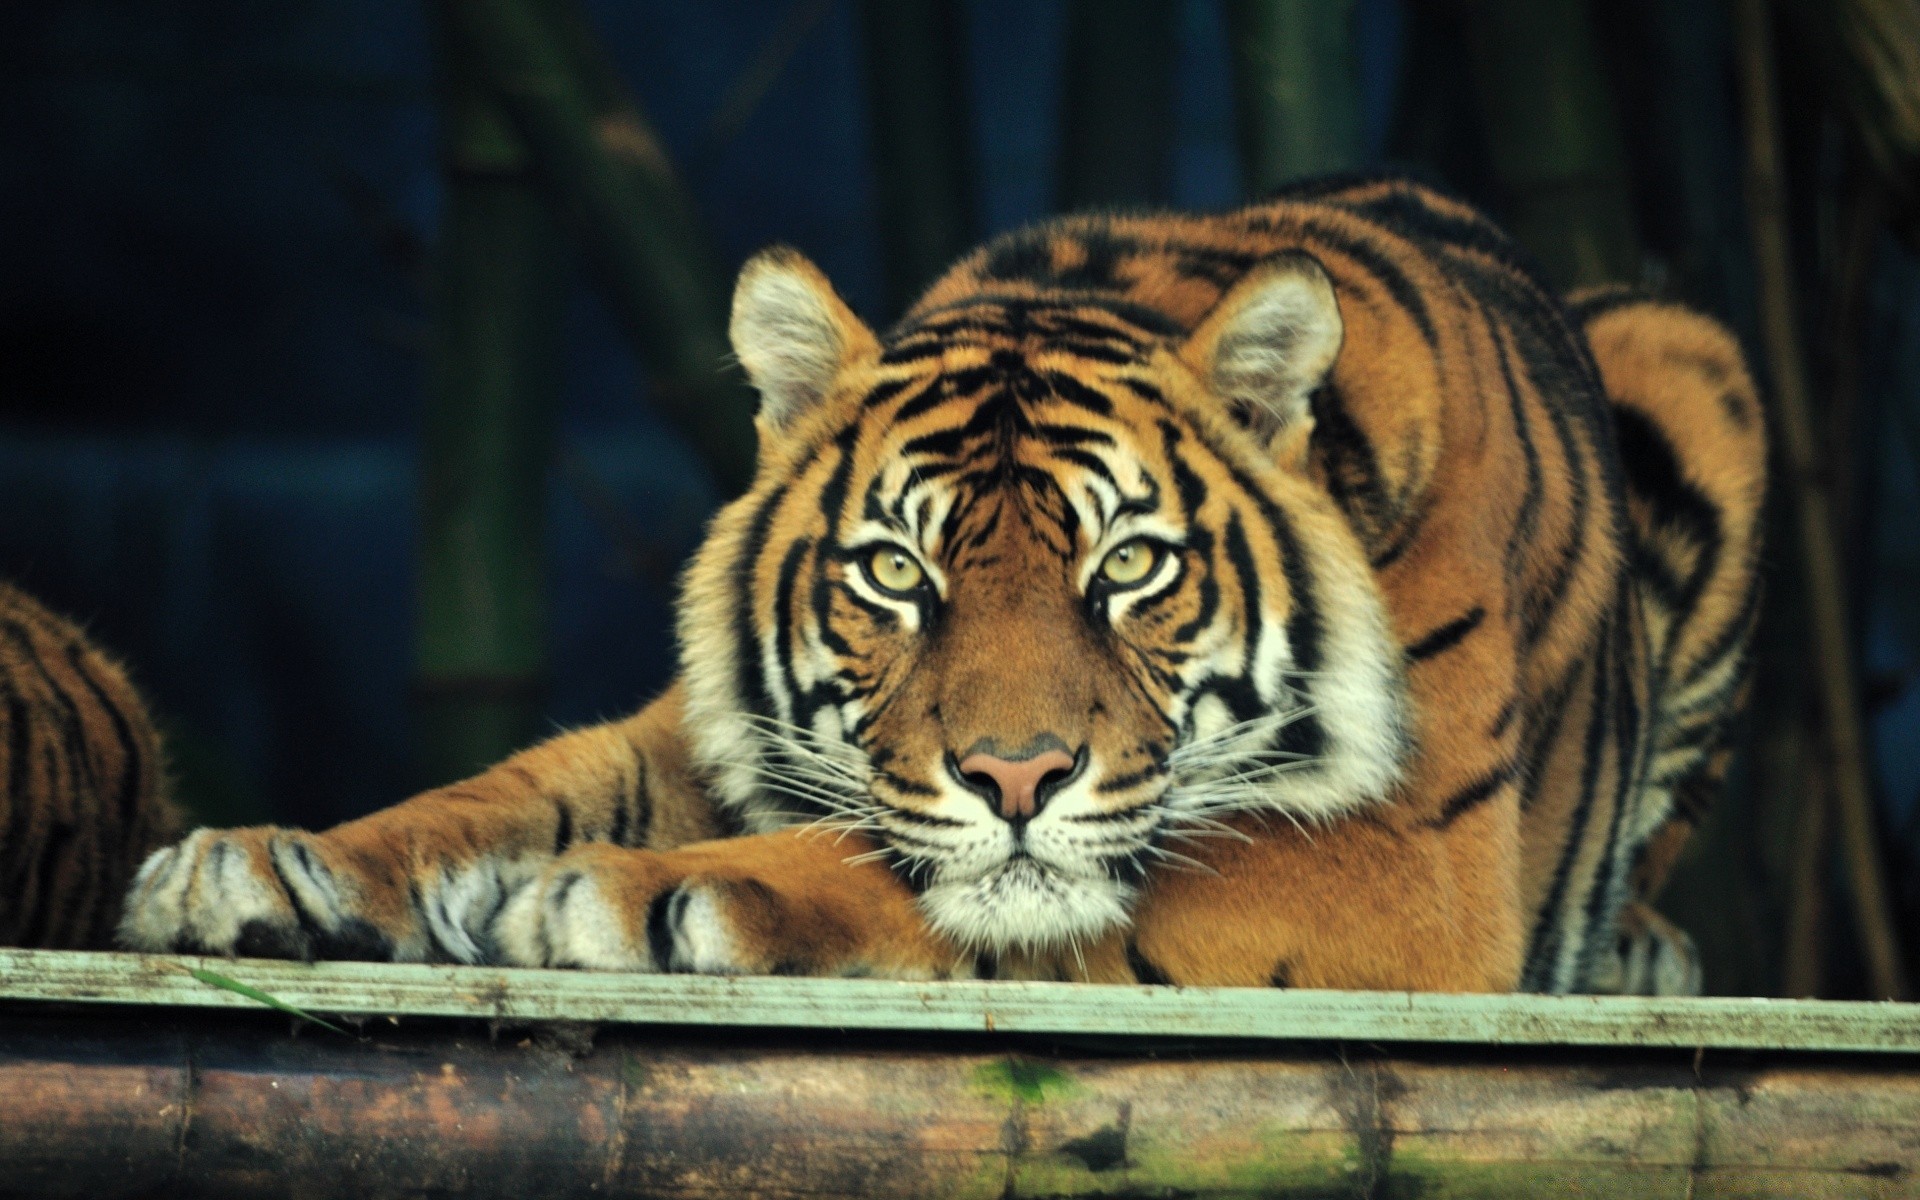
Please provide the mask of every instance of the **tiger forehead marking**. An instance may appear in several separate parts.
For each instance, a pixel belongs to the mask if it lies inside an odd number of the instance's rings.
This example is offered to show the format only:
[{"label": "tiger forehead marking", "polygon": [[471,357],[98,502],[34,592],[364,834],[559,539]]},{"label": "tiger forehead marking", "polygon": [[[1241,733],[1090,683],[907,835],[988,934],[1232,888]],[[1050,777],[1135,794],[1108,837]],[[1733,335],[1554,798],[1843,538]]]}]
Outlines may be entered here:
[{"label": "tiger forehead marking", "polygon": [[[1260,805],[1319,820],[1383,796],[1401,757],[1398,660],[1357,544],[1329,501],[1283,471],[1222,398],[1259,409],[1272,436],[1295,424],[1339,343],[1339,312],[1319,267],[1293,260],[1247,282],[1217,321],[1186,334],[1170,319],[1108,297],[980,294],[923,309],[881,343],[795,258],[780,257],[745,272],[735,318],[736,343],[763,393],[762,433],[782,466],[725,515],[691,574],[682,635],[689,644],[731,643],[731,670],[689,658],[690,731],[723,799],[753,828],[803,821],[875,832],[937,928],[960,943],[990,948],[1062,946],[1122,923],[1145,872],[1222,813]],[[1341,686],[1325,687],[1315,677],[1330,661],[1346,668]]]}]

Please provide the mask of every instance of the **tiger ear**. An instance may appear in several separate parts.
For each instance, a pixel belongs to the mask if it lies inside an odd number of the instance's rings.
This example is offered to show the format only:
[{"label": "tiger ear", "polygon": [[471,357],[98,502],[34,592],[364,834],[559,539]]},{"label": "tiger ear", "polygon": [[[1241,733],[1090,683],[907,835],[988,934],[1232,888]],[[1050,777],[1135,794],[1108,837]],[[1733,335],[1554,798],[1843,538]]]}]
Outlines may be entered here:
[{"label": "tiger ear", "polygon": [[875,336],[838,296],[822,272],[799,252],[785,247],[773,247],[754,256],[742,267],[733,296],[729,333],[733,352],[761,397],[759,416],[765,429],[779,430],[824,398],[838,373],[853,361],[879,353]]},{"label": "tiger ear", "polygon": [[1241,421],[1270,445],[1283,437],[1303,455],[1311,426],[1310,397],[1329,374],[1343,342],[1344,328],[1331,280],[1318,262],[1304,253],[1286,253],[1261,262],[1231,288],[1202,321],[1183,346],[1181,355]]}]

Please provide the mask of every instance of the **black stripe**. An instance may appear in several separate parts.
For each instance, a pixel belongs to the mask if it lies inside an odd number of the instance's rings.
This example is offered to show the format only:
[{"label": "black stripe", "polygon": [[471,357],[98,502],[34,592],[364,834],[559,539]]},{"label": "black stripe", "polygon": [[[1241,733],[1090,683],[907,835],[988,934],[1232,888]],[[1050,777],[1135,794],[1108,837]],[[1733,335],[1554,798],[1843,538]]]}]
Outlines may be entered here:
[{"label": "black stripe", "polygon": [[78,641],[67,646],[67,656],[73,669],[106,713],[121,747],[125,764],[119,784],[117,805],[125,831],[132,831],[136,826],[145,792],[142,785],[146,777],[144,750],[125,714],[111,699],[104,688],[93,676],[87,666],[87,648]]},{"label": "black stripe", "polygon": [[1430,488],[1420,496],[1414,509],[1409,513],[1403,512],[1394,540],[1370,559],[1370,565],[1376,572],[1384,570],[1402,557],[1416,542],[1435,506],[1435,498]]},{"label": "black stripe", "polygon": [[1052,389],[1056,398],[1074,406],[1103,417],[1112,415],[1112,402],[1107,396],[1068,374],[1058,371],[1048,371],[1042,376]]},{"label": "black stripe", "polygon": [[[1516,439],[1520,444],[1526,469],[1526,481],[1504,553],[1506,576],[1510,585],[1517,585],[1538,524],[1540,507],[1543,501],[1543,470],[1526,409],[1526,400],[1514,371],[1506,335],[1496,327],[1490,331],[1508,402]],[[1491,324],[1491,316],[1482,307],[1481,317]]]},{"label": "black stripe", "polygon": [[1406,657],[1413,662],[1420,662],[1434,657],[1458,645],[1484,621],[1485,611],[1482,606],[1475,606],[1464,615],[1434,630],[1406,648]]},{"label": "black stripe", "polygon": [[670,970],[673,948],[673,925],[678,915],[676,908],[684,908],[685,897],[683,887],[674,887],[662,891],[651,902],[648,909],[646,927],[649,949],[655,972],[664,972]]},{"label": "black stripe", "polygon": [[644,762],[639,752],[629,745],[633,757],[632,771],[623,785],[617,789],[612,798],[614,810],[608,833],[608,841],[615,846],[625,846],[632,821],[643,788]]},{"label": "black stripe", "polygon": [[[1686,478],[1672,443],[1650,417],[1636,409],[1616,405],[1614,415],[1616,437],[1629,490],[1646,502],[1648,528],[1637,531],[1644,550],[1635,560],[1664,602],[1674,610],[1691,609],[1721,557],[1723,540],[1719,510]],[[1696,560],[1684,578],[1676,578],[1676,565],[1659,557],[1652,543],[1676,536],[1698,552]]]},{"label": "black stripe", "polygon": [[[20,944],[30,947],[46,945],[49,926],[55,915],[57,906],[70,898],[53,894],[53,874],[75,832],[75,826],[69,822],[53,821],[38,849],[37,860],[27,875],[27,886],[23,901],[25,907],[24,920],[20,922]],[[43,741],[41,745],[47,773],[48,791],[55,794],[59,791],[60,755],[51,741]]]},{"label": "black stripe", "polygon": [[950,379],[937,378],[931,381],[917,394],[902,404],[890,419],[897,426],[912,421],[925,414],[961,398],[962,393],[949,386]]},{"label": "black stripe", "polygon": [[759,558],[766,546],[773,517],[788,493],[787,485],[783,484],[771,491],[753,515],[732,568],[734,595],[733,631],[736,683],[740,702],[750,711],[772,716],[771,698],[761,664],[757,626],[754,616],[754,579]]},{"label": "black stripe", "polygon": [[1459,818],[1491,798],[1506,787],[1514,779],[1517,768],[1515,763],[1507,762],[1498,765],[1450,795],[1440,807],[1439,813],[1428,822],[1429,828],[1446,829]]},{"label": "black stripe", "polygon": [[1142,952],[1135,941],[1128,939],[1125,946],[1126,960],[1136,979],[1141,985],[1167,986],[1172,984],[1171,978]]},{"label": "black stripe", "polygon": [[1110,447],[1115,444],[1115,439],[1104,431],[1073,425],[1065,425],[1041,422],[1034,425],[1033,430],[1034,434],[1051,445],[1061,447],[1083,445],[1089,442]]},{"label": "black stripe", "polygon": [[1060,447],[1052,451],[1053,457],[1076,464],[1083,469],[1106,482],[1117,490],[1121,485],[1103,460],[1094,454],[1074,447]]},{"label": "black stripe", "polygon": [[924,383],[924,380],[909,377],[884,381],[871,388],[862,399],[862,407],[868,409],[876,408],[884,404],[915,383]]},{"label": "black stripe", "polygon": [[[305,944],[292,948],[298,956],[310,958],[313,952],[313,943],[326,936],[326,930],[307,908],[273,851],[272,845],[268,843],[264,856],[295,914],[297,923],[305,936]],[[310,850],[294,841],[291,846],[309,873],[314,873]],[[418,890],[416,886],[414,893],[418,908]],[[431,929],[431,923],[423,921],[424,925]]]},{"label": "black stripe", "polygon": [[[1640,734],[1640,715],[1631,683],[1632,678],[1644,678],[1646,665],[1635,652],[1642,644],[1641,640],[1622,637],[1617,641],[1615,672],[1619,684],[1615,693],[1616,726],[1615,745],[1617,778],[1614,809],[1593,886],[1586,903],[1585,945],[1593,945],[1596,935],[1617,918],[1617,903],[1624,899],[1619,886],[1623,881],[1620,869],[1621,831],[1630,815],[1628,810],[1635,800],[1644,796],[1645,755],[1648,749]],[[1616,611],[1625,611],[1629,603],[1624,582],[1616,602]]]},{"label": "black stripe", "polygon": [[[1167,774],[1167,768],[1159,763],[1150,763],[1147,767],[1121,775],[1107,777],[1095,785],[1094,790],[1097,794],[1111,794],[1128,790],[1152,779],[1158,778]],[[1131,812],[1115,814],[1098,814],[1099,817],[1127,818],[1133,816]]]},{"label": "black stripe", "polygon": [[1524,990],[1539,991],[1551,989],[1566,915],[1563,911],[1573,863],[1584,843],[1586,826],[1590,818],[1610,727],[1612,646],[1616,636],[1611,618],[1602,625],[1598,652],[1592,663],[1591,709],[1584,745],[1578,797],[1565,831],[1549,890],[1532,932],[1523,981]]},{"label": "black stripe", "polygon": [[1355,421],[1335,388],[1329,383],[1316,389],[1309,400],[1313,419],[1312,449],[1322,464],[1329,493],[1358,530],[1370,542],[1393,520],[1372,442]]},{"label": "black stripe", "polygon": [[810,538],[802,537],[791,543],[783,556],[777,575],[774,602],[775,669],[781,673],[780,683],[790,702],[791,708],[786,719],[797,725],[810,726],[811,713],[802,711],[802,695],[793,667],[794,597],[801,563],[814,544]]}]

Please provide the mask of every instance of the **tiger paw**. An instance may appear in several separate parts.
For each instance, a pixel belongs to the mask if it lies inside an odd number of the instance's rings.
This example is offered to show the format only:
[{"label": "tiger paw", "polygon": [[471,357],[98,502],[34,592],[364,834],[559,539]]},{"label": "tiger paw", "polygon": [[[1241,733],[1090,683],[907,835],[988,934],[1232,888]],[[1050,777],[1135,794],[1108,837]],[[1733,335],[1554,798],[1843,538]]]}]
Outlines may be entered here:
[{"label": "tiger paw", "polygon": [[768,953],[783,931],[782,906],[774,891],[759,882],[687,874],[672,854],[588,844],[560,856],[507,902],[493,928],[493,942],[504,961],[515,965],[633,971],[726,974],[768,973],[781,965]]},{"label": "tiger paw", "polygon": [[197,831],[176,845],[155,852],[143,863],[129,890],[117,936],[122,947],[143,951],[308,959],[415,960],[426,957],[427,941],[400,886],[372,878],[320,836],[270,827]]}]

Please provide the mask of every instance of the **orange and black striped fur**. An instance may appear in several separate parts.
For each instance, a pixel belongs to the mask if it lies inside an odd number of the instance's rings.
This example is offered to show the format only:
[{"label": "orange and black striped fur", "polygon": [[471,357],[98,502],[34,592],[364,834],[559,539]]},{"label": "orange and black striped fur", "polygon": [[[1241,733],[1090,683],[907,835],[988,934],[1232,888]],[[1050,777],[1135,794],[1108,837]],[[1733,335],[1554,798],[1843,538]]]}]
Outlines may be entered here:
[{"label": "orange and black striped fur", "polygon": [[1319,184],[1228,215],[1068,216],[998,239],[962,260],[884,337],[870,333],[798,254],[774,250],[747,264],[734,298],[733,345],[762,397],[758,479],[716,519],[688,574],[680,612],[682,681],[633,719],[560,736],[472,779],[320,835],[270,829],[199,834],[144,866],[121,932],[131,946],[687,971],[1003,975],[1181,983],[1471,990],[1685,989],[1696,981],[1685,939],[1644,905],[1722,768],[1752,617],[1761,415],[1735,343],[1714,323],[1667,305],[1607,294],[1568,309],[1542,288],[1505,238],[1473,210],[1406,181]]},{"label": "orange and black striped fur", "polygon": [[179,833],[174,812],[166,800],[159,741],[140,698],[121,669],[74,626],[11,585],[0,583],[0,945],[72,949],[109,947],[126,887],[141,859]]}]

